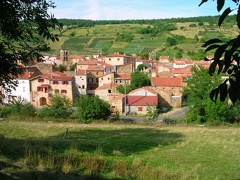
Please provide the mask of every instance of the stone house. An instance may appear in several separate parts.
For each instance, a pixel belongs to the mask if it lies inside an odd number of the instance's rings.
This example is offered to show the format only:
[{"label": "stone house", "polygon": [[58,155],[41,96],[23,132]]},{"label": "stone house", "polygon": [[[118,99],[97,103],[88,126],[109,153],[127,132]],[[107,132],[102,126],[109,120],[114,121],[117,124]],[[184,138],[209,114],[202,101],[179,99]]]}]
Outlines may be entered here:
[{"label": "stone house", "polygon": [[152,88],[159,93],[160,97],[162,97],[162,102],[160,99],[160,104],[161,102],[163,106],[177,107],[181,107],[182,105],[182,95],[183,85],[182,78],[164,77],[152,77]]},{"label": "stone house", "polygon": [[75,73],[76,90],[76,96],[79,96],[81,94],[86,94],[87,90],[87,75],[86,70],[76,70]]},{"label": "stone house", "polygon": [[86,93],[90,95],[95,95],[95,90],[99,85],[99,77],[103,76],[104,74],[104,68],[102,66],[96,65],[91,65],[90,67],[89,65],[86,71],[87,85],[87,91]]},{"label": "stone house", "polygon": [[133,66],[135,66],[136,57],[130,56],[125,55],[127,54],[120,54],[119,52],[115,52],[115,53],[110,55],[104,56],[102,57],[102,61],[111,65],[115,66],[119,65],[123,65],[131,63],[135,65]]},{"label": "stone house", "polygon": [[147,107],[150,106],[157,106],[158,104],[158,93],[153,90],[149,87],[141,87],[143,88],[139,88],[132,91],[127,95],[126,102],[126,113],[134,113],[144,115],[147,113]]},{"label": "stone house", "polygon": [[117,97],[122,93],[119,93],[117,89],[116,88],[120,85],[113,83],[108,83],[110,84],[106,84],[95,89],[95,95],[99,96],[102,99],[106,101],[108,101]]},{"label": "stone house", "polygon": [[112,83],[114,82],[114,78],[115,74],[114,72],[110,72],[110,73],[105,74],[102,76],[101,76],[98,78],[99,86],[100,87],[107,84]]},{"label": "stone house", "polygon": [[130,80],[131,78],[130,74],[116,74],[114,79],[114,83],[119,84],[126,85],[124,84],[129,85],[130,85]]},{"label": "stone house", "polygon": [[66,97],[73,101],[75,98],[75,91],[76,93],[75,86],[75,80],[74,76],[68,76],[62,73],[58,72],[53,72],[49,74],[44,74],[34,77],[30,79],[31,83],[31,92],[30,90],[31,101],[34,106],[41,106],[49,103],[50,100],[54,94],[60,93],[66,95]]},{"label": "stone house", "polygon": [[96,66],[97,64],[97,60],[81,60],[83,61],[78,61],[77,64],[76,69],[79,70],[84,70],[89,69],[87,68],[91,65],[92,66]]}]

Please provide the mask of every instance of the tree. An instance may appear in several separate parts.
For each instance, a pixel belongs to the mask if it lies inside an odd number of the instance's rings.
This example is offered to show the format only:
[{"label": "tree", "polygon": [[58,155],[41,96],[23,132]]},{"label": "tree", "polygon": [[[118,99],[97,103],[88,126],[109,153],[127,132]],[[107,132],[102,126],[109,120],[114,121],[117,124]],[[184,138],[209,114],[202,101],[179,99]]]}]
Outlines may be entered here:
[{"label": "tree", "polygon": [[73,112],[72,107],[72,103],[69,98],[62,94],[54,94],[50,102],[50,104],[45,106],[37,112],[38,117],[45,118],[63,118],[65,119],[70,118]]},{"label": "tree", "polygon": [[62,64],[61,63],[58,67],[58,71],[62,72],[66,71],[66,66],[65,66]]},{"label": "tree", "polygon": [[187,102],[185,104],[189,106],[189,108],[187,112],[187,118],[188,122],[200,123],[214,121],[227,121],[231,122],[232,120],[232,108],[229,108],[229,107],[226,101],[222,102],[218,99],[215,104],[209,97],[209,94],[212,88],[216,87],[219,83],[223,82],[222,78],[215,73],[213,74],[211,78],[209,78],[208,69],[205,68],[201,66],[195,66],[191,68],[192,76],[184,79],[184,80],[187,84],[188,85],[184,88],[183,95],[188,97],[187,98]]},{"label": "tree", "polygon": [[128,94],[131,90],[131,86],[130,85],[126,85],[126,87],[122,85],[120,85],[117,87],[116,88],[118,91],[119,92],[123,94]]},{"label": "tree", "polygon": [[[1,11],[0,16],[0,55],[0,84],[6,91],[12,91],[9,89],[16,87],[17,81],[13,78],[24,72],[20,65],[19,66],[18,61],[20,61],[26,65],[29,61],[36,60],[41,61],[42,57],[41,53],[49,51],[48,42],[46,41],[50,40],[54,42],[58,40],[58,36],[50,32],[52,32],[50,28],[55,29],[61,29],[62,26],[53,15],[48,15],[48,8],[55,8],[54,3],[44,0],[12,0],[10,1],[6,0],[2,0],[0,3],[0,7]],[[0,95],[5,96],[1,94]]]},{"label": "tree", "polygon": [[143,87],[144,86],[150,86],[151,84],[151,80],[147,73],[142,72],[138,71],[134,71],[136,72],[131,73],[131,84],[132,90]]},{"label": "tree", "polygon": [[139,64],[137,67],[137,71],[141,71],[147,68],[148,67],[144,64]]},{"label": "tree", "polygon": [[[239,35],[235,38],[231,39],[227,41],[222,40],[218,38],[214,38],[207,41],[202,47],[206,47],[206,52],[211,50],[215,50],[214,56],[214,60],[211,64],[209,70],[209,74],[212,76],[216,70],[219,74],[222,73],[226,73],[230,76],[226,80],[211,91],[210,96],[211,100],[215,102],[220,95],[220,101],[224,101],[228,96],[234,104],[236,102],[240,99],[240,56],[239,51],[240,43],[240,37]],[[229,7],[224,10],[220,16],[218,22],[218,26],[220,27],[224,21],[227,16],[235,11],[236,11],[236,25],[240,30],[240,12],[238,7],[239,5],[239,0],[231,0],[236,5],[236,9],[232,9]],[[225,4],[225,0],[217,0],[217,11],[220,12],[223,8]],[[199,6],[207,2],[209,0],[202,0]],[[224,61],[220,61],[223,57]]]},{"label": "tree", "polygon": [[110,105],[109,103],[101,99],[97,96],[81,95],[78,100],[77,99],[76,105],[78,109],[79,116],[78,116],[80,121],[86,123],[90,123],[94,120],[98,120],[102,119],[106,120],[111,114],[111,110]]}]

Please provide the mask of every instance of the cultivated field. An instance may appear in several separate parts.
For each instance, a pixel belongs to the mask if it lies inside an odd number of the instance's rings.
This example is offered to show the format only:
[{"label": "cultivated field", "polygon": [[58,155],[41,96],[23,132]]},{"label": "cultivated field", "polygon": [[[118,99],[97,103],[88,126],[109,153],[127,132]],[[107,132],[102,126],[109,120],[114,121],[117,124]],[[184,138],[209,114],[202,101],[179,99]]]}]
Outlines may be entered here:
[{"label": "cultivated field", "polygon": [[[0,177],[11,179],[50,179],[144,179],[240,179],[240,131],[239,127],[231,127],[227,126],[215,127],[200,126],[196,125],[188,126],[179,126],[181,125],[170,126],[159,124],[152,126],[148,126],[143,124],[105,123],[94,124],[62,123],[58,123],[50,121],[43,122],[33,121],[9,120],[0,120]],[[68,133],[66,139],[63,138],[68,127]]]}]

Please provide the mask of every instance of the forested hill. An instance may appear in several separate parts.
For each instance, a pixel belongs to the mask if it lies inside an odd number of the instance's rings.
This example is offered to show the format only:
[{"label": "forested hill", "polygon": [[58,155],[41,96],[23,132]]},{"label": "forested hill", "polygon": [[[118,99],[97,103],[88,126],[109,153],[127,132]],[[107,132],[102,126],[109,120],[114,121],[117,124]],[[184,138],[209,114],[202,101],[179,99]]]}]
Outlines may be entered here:
[{"label": "forested hill", "polygon": [[[87,27],[97,25],[117,24],[145,24],[154,25],[160,23],[175,23],[194,22],[198,22],[196,23],[203,22],[207,22],[210,24],[216,24],[219,18],[219,16],[199,16],[201,17],[196,17],[178,18],[158,19],[142,19],[118,20],[98,20],[78,19],[57,19],[64,25],[68,25],[66,26],[72,25],[76,25],[79,27]],[[234,23],[236,19],[236,15],[233,15],[228,17],[228,23]]]},{"label": "forested hill", "polygon": [[60,32],[56,32],[59,36],[59,41],[54,43],[50,43],[51,50],[49,51],[47,55],[59,55],[60,49],[68,49],[72,55],[87,55],[87,56],[99,53],[103,55],[111,54],[115,52],[125,53],[128,55],[136,55],[140,56],[144,59],[157,59],[161,55],[166,55],[170,56],[170,59],[181,58],[193,60],[201,60],[207,55],[213,55],[211,51],[206,54],[202,45],[208,40],[214,38],[220,38],[227,41],[240,33],[236,25],[236,16],[233,15],[226,18],[220,29],[218,26],[218,20],[219,16],[211,16],[182,18],[161,19],[141,20],[95,20],[73,19],[59,19],[59,22],[63,24],[64,29]]}]

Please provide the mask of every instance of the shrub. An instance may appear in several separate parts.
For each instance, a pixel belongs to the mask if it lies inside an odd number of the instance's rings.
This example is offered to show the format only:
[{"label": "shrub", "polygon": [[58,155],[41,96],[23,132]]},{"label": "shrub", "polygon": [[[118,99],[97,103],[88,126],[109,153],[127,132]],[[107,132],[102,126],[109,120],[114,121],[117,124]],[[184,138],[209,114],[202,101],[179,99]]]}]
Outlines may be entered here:
[{"label": "shrub", "polygon": [[106,120],[111,115],[111,111],[110,104],[107,102],[101,99],[97,96],[95,96],[81,95],[77,101],[76,104],[77,107],[79,112],[79,120],[82,122],[86,123],[90,123],[94,120],[98,120],[102,119]]}]

